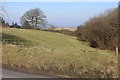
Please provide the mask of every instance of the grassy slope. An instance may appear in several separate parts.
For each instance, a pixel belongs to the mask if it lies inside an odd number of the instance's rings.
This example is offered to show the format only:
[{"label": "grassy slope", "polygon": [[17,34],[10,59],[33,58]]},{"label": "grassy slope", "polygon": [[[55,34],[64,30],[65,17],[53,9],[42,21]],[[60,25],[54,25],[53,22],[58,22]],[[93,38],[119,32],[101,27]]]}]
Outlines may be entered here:
[{"label": "grassy slope", "polygon": [[[102,50],[91,48],[85,45],[81,42],[70,36],[62,34],[57,33],[40,31],[36,30],[15,29],[3,29],[3,33],[12,35],[22,38],[20,39],[28,40],[30,45],[29,46],[11,45],[3,45],[3,64],[8,64],[13,67],[16,66],[21,67],[25,66],[24,67],[31,71],[36,72],[34,71],[41,72],[47,72],[48,74],[52,74],[57,76],[68,77],[117,77],[117,57],[116,57],[114,52]],[[112,76],[111,74],[112,72]]]}]

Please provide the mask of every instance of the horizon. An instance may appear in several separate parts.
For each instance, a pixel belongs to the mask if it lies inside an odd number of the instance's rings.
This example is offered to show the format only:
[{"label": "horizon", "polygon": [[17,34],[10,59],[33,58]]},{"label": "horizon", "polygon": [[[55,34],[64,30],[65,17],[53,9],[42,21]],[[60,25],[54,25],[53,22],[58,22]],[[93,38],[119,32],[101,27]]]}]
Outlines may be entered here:
[{"label": "horizon", "polygon": [[30,9],[36,8],[40,8],[44,13],[47,17],[46,20],[47,18],[48,23],[56,25],[58,27],[76,27],[83,24],[92,17],[99,15],[100,13],[104,13],[106,10],[115,8],[119,5],[118,4],[117,2],[5,2],[4,4],[6,11],[8,15],[5,17],[6,19],[9,23],[10,25],[13,22],[15,22],[19,24],[20,26],[20,22],[19,18],[26,12]]}]

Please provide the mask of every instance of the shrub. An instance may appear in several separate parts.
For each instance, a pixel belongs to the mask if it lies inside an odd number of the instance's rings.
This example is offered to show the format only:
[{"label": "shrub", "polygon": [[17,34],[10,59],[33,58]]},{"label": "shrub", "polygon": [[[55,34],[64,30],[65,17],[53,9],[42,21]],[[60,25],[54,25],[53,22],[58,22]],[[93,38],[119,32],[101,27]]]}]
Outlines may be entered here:
[{"label": "shrub", "polygon": [[92,18],[83,25],[78,27],[77,29],[77,33],[78,39],[83,41],[87,41],[89,42],[91,47],[96,47],[94,48],[98,47],[102,49],[108,49],[115,50],[115,47],[117,47],[117,44],[118,40],[117,42],[118,38],[117,40],[118,35],[117,33],[118,29],[117,31],[118,25],[118,17],[117,13],[118,13],[117,7],[116,9],[108,10],[104,13],[101,14],[97,16]]}]

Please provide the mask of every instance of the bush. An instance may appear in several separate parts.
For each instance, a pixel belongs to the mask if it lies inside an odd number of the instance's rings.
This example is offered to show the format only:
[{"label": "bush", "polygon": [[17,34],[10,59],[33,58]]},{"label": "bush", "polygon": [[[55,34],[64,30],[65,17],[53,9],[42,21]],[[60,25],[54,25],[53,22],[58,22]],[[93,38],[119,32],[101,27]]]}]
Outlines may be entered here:
[{"label": "bush", "polygon": [[88,41],[90,44],[90,46],[95,48],[98,47],[102,49],[106,49],[115,50],[115,47],[117,47],[117,41],[118,43],[117,39],[118,41],[117,36],[118,36],[117,33],[118,29],[117,31],[118,25],[117,27],[118,23],[118,14],[117,14],[118,12],[117,7],[116,9],[108,10],[103,14],[101,14],[97,16],[92,18],[83,25],[78,27],[77,30],[77,35],[79,40],[84,41]]}]

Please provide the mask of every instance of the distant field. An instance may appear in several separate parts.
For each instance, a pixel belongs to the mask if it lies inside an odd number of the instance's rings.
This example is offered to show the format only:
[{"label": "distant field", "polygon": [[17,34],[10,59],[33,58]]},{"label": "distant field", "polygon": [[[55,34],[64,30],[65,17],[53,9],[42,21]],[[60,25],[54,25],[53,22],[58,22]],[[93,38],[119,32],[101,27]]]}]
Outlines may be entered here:
[{"label": "distant field", "polygon": [[77,27],[70,27],[68,28],[55,28],[55,30],[66,30],[73,31],[77,30]]},{"label": "distant field", "polygon": [[84,78],[102,78],[115,77],[119,76],[117,74],[118,72],[117,67],[118,65],[117,56],[115,56],[115,52],[105,50],[101,50],[93,48],[92,48],[77,40],[74,37],[58,33],[48,32],[37,30],[16,29],[3,29],[3,59],[2,64],[6,66],[10,66],[12,68],[17,68],[18,70],[22,70],[24,71],[37,73],[51,75],[61,77],[77,78],[75,77]]}]

